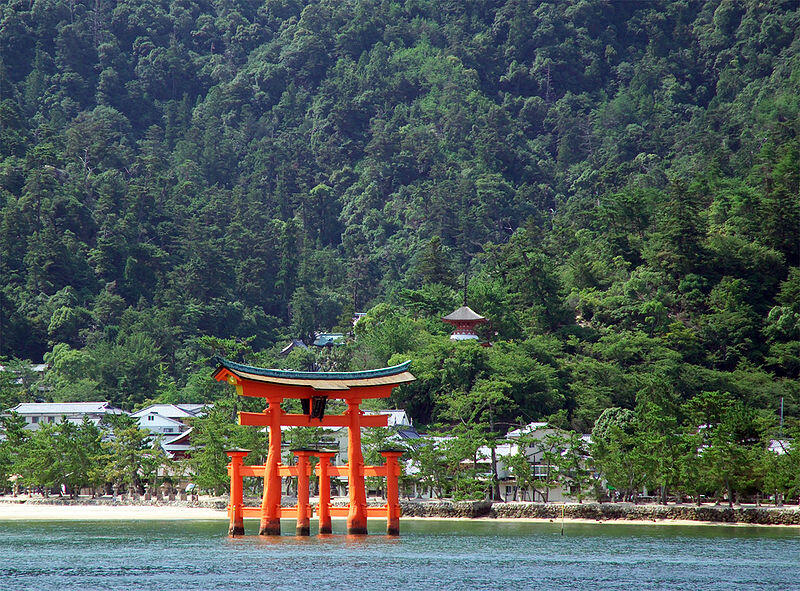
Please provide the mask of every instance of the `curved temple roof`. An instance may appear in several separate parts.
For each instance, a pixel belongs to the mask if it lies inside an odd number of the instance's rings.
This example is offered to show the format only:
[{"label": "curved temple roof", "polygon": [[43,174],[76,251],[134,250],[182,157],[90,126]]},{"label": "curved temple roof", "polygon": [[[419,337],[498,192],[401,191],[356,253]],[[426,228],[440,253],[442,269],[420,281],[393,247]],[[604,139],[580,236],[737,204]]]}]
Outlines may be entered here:
[{"label": "curved temple roof", "polygon": [[318,390],[346,390],[352,387],[359,387],[406,383],[416,379],[409,371],[410,360],[395,366],[372,370],[349,372],[316,372],[285,370],[262,368],[236,363],[217,356],[215,360],[219,365],[212,376],[218,379],[225,379],[219,375],[224,372],[243,379],[276,384],[302,386],[309,386]]},{"label": "curved temple roof", "polygon": [[459,322],[485,322],[486,318],[476,313],[470,308],[467,306],[463,306],[446,316],[442,317],[443,321],[454,323]]}]

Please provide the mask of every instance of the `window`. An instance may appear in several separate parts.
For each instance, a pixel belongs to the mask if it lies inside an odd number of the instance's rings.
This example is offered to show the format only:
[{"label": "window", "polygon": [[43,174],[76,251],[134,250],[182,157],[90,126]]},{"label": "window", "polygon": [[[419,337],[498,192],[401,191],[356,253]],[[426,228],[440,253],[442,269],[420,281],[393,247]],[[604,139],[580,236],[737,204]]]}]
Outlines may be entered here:
[{"label": "window", "polygon": [[154,415],[150,414],[152,415],[148,415],[147,418],[148,421],[153,421],[154,419]]},{"label": "window", "polygon": [[39,419],[40,418],[36,416],[32,416],[34,417],[31,417],[31,423],[38,423]]}]

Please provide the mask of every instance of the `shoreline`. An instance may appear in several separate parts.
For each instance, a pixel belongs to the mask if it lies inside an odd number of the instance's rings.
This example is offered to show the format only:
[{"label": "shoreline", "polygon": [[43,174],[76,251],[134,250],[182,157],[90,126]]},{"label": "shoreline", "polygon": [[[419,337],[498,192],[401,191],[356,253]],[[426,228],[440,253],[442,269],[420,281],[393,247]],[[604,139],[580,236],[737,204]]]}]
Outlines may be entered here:
[{"label": "shoreline", "polygon": [[[627,524],[634,525],[772,527],[800,527],[800,507],[748,507],[734,508],[710,506],[667,505],[634,505],[589,503],[578,504],[502,503],[437,501],[429,502],[402,501],[403,521],[450,521],[546,524],[613,525]],[[110,499],[49,499],[17,497],[13,498],[0,498],[0,521],[99,521],[122,520],[171,521],[204,520],[227,521],[226,501],[218,498],[206,499],[197,504],[178,501],[153,503],[149,502],[114,501]]]},{"label": "shoreline", "polygon": [[81,504],[67,505],[36,503],[32,504],[20,503],[0,502],[0,521],[139,521],[163,521],[212,520],[228,520],[227,513],[223,510],[204,507],[140,505],[127,505],[121,504],[113,505]]}]

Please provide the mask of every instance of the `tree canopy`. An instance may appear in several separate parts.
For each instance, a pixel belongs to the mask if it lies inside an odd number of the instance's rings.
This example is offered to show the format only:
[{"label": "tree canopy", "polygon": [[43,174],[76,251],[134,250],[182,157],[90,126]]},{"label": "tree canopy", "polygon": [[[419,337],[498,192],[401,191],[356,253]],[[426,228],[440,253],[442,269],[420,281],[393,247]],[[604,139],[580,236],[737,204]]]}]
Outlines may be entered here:
[{"label": "tree canopy", "polygon": [[[0,382],[5,407],[25,399],[81,400],[101,397],[130,410],[150,400],[207,402],[229,395],[208,377],[210,355],[221,352],[239,360],[286,367],[360,369],[411,358],[418,381],[397,390],[392,400],[419,422],[502,424],[547,419],[559,427],[588,432],[609,407],[631,411],[654,450],[667,445],[659,413],[685,426],[696,419],[686,405],[712,391],[730,397],[734,416],[754,417],[762,434],[775,426],[781,398],[789,425],[796,423],[800,391],[800,127],[800,13],[794,1],[610,2],[367,0],[256,3],[157,0],[107,3],[9,0],[0,5],[0,357],[49,363],[41,388],[20,370]],[[440,318],[462,303],[464,284],[469,305],[491,321],[480,333],[490,349],[450,342]],[[351,343],[328,352],[276,355],[288,340],[331,330],[350,331],[353,312],[366,312]],[[743,428],[729,417],[712,434],[719,441],[742,442]],[[657,470],[667,484],[675,470],[664,463]],[[625,447],[624,430],[608,444]]]}]

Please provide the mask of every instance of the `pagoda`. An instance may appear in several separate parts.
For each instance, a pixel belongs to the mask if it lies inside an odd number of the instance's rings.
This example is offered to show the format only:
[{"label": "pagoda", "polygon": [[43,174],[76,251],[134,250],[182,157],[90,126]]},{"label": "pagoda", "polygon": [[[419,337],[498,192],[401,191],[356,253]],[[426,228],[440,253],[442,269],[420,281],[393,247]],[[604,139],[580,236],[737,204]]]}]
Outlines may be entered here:
[{"label": "pagoda", "polygon": [[475,327],[480,324],[487,322],[486,318],[478,314],[466,305],[460,307],[450,314],[442,318],[442,320],[455,326],[455,329],[449,339],[458,341],[467,340],[479,340],[479,336],[475,333]]}]

